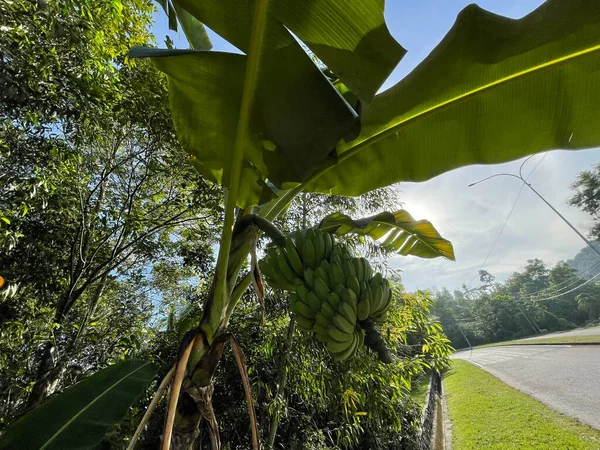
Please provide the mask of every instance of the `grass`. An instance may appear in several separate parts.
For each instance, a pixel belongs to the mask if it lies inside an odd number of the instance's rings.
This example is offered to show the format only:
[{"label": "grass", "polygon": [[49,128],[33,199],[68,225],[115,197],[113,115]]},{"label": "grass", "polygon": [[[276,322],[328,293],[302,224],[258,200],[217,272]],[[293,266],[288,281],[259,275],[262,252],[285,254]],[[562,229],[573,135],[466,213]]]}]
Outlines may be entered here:
[{"label": "grass", "polygon": [[583,336],[556,336],[545,338],[541,337],[535,339],[498,342],[475,347],[473,348],[481,348],[497,346],[518,345],[554,344],[569,344],[592,343],[596,343],[600,344],[600,335],[585,335]]},{"label": "grass", "polygon": [[552,410],[536,400],[510,387],[486,372],[465,361],[452,360],[452,369],[444,376],[444,388],[448,404],[448,411],[452,424],[453,450],[600,450],[600,432]]}]

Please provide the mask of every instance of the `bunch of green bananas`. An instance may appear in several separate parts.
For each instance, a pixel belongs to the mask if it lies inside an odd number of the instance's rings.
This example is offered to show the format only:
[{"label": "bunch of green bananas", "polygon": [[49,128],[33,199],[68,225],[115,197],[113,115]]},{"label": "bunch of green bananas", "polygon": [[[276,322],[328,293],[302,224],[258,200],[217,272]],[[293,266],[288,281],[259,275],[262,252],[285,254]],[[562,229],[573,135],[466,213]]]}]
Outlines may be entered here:
[{"label": "bunch of green bananas", "polygon": [[274,249],[260,263],[260,268],[271,288],[291,291],[290,304],[292,312],[296,315],[297,325],[301,330],[314,332],[317,339],[324,342],[336,360],[343,360],[352,356],[365,342],[365,328],[372,330],[374,326],[362,326],[369,319],[376,323],[382,323],[389,308],[392,296],[389,282],[378,273],[374,274],[368,259],[354,257],[346,246],[335,242],[333,235],[311,228],[290,234],[283,245]]}]

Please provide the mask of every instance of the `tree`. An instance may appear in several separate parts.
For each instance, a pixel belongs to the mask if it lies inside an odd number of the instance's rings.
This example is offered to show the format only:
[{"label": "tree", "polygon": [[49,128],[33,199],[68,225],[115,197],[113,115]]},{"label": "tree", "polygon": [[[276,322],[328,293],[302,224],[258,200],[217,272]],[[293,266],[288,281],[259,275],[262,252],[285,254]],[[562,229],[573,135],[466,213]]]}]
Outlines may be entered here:
[{"label": "tree", "polygon": [[570,205],[575,206],[592,216],[594,222],[589,231],[590,237],[596,240],[600,239],[600,163],[590,170],[586,170],[579,173],[575,182],[571,185],[571,189],[575,192],[568,202]]},{"label": "tree", "polygon": [[[3,276],[20,287],[20,292],[3,304],[11,320],[1,326],[3,335],[16,341],[32,332],[37,338],[11,358],[30,357],[38,369],[20,370],[25,364],[15,364],[14,371],[5,374],[7,381],[19,372],[12,382],[3,383],[3,397],[11,399],[10,412],[22,405],[23,395],[30,391],[28,405],[33,407],[59,387],[68,386],[73,380],[67,370],[72,362],[86,369],[104,365],[120,353],[119,346],[140,350],[152,307],[143,280],[153,265],[173,263],[179,257],[210,261],[212,238],[208,231],[219,222],[219,190],[208,184],[182,159],[166,105],[166,88],[164,80],[150,64],[141,61],[134,66],[124,61],[127,47],[148,41],[149,8],[144,2],[132,2],[106,9],[101,4],[85,3],[76,8],[68,2],[53,3],[45,10],[36,3],[3,3],[10,30],[2,38],[10,52],[11,64],[2,66],[2,78],[10,100],[1,108],[3,152],[0,190],[10,233],[24,237],[5,246],[0,256]],[[85,344],[93,340],[97,351],[86,361]],[[110,312],[120,311],[121,321],[116,323]],[[15,385],[27,386],[34,383],[15,396]],[[30,353],[38,344],[40,348],[36,358]],[[26,46],[40,45],[29,55]],[[8,346],[5,355],[17,350]]]}]

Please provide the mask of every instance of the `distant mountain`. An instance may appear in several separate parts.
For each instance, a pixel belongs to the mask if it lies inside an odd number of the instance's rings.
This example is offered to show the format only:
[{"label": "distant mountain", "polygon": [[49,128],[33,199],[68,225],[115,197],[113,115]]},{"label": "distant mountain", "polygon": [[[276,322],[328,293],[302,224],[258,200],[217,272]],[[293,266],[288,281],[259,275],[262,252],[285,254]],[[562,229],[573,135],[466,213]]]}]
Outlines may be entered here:
[{"label": "distant mountain", "polygon": [[[567,261],[568,265],[577,271],[580,277],[588,279],[600,273],[600,256],[587,246],[586,246],[580,250],[574,258]],[[591,245],[600,250],[600,242],[594,240]]]}]

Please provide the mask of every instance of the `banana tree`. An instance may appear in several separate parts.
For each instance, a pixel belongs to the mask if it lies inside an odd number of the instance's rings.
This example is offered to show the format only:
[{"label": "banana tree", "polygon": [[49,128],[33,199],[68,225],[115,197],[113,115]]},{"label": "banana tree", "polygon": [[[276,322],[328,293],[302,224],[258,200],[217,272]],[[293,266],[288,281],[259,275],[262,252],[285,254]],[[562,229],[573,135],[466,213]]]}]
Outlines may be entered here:
[{"label": "banana tree", "polygon": [[[226,189],[225,219],[212,289],[198,327],[190,332],[182,344],[174,382],[167,425],[174,423],[173,435],[166,428],[164,448],[192,448],[201,419],[206,419],[214,432],[217,428],[210,404],[212,378],[227,338],[227,322],[238,300],[254,279],[253,270],[240,277],[240,271],[260,231],[276,241],[283,238],[271,223],[301,191],[353,196],[400,181],[422,181],[466,164],[499,163],[549,149],[581,149],[600,145],[600,120],[597,115],[600,97],[600,9],[597,0],[549,0],[519,21],[501,17],[473,5],[464,9],[445,38],[411,74],[387,91],[376,93],[406,51],[389,35],[384,19],[383,0],[314,0],[308,3],[291,0],[250,0],[246,1],[172,0],[179,10],[184,11],[241,50],[243,54],[190,50],[133,49],[132,56],[148,57],[168,76],[172,116],[179,139],[199,172]],[[423,235],[411,233],[409,246],[387,225],[370,227],[340,216],[337,225],[326,222],[332,231],[343,230],[381,237],[389,233],[387,243],[415,256],[449,256],[447,245],[428,247]],[[218,438],[212,439],[214,449],[218,447]]]},{"label": "banana tree", "polygon": [[[254,280],[260,292],[255,250],[258,234],[264,233],[279,246],[286,238],[271,223],[301,191],[352,196],[400,181],[422,181],[462,165],[504,162],[541,151],[560,148],[576,150],[600,145],[600,8],[597,0],[549,0],[519,21],[500,17],[472,5],[464,9],[445,38],[413,72],[387,91],[376,93],[406,52],[389,34],[384,19],[384,0],[313,0],[304,3],[293,0],[171,0],[160,2],[171,17],[172,28],[178,20],[195,49],[187,50],[132,49],[132,56],[149,57],[169,79],[171,111],[177,134],[193,165],[204,177],[224,186],[226,194],[224,225],[213,282],[198,326],[188,331],[181,344],[179,357],[148,409],[149,414],[173,378],[162,448],[190,449],[198,437],[200,421],[207,422],[213,448],[220,448],[217,422],[211,404],[213,376],[226,343],[233,344],[242,375],[246,368],[238,344],[227,330],[228,320],[238,301]],[[417,222],[403,211],[354,220],[340,213],[322,220],[321,230],[339,235],[349,233],[369,236],[404,255],[454,258],[453,248],[428,222]],[[242,51],[243,55],[211,51],[204,24]],[[252,256],[251,271],[241,274],[248,255]],[[244,379],[251,418],[254,422],[248,384]],[[257,431],[253,426],[253,448],[259,448]]]}]

